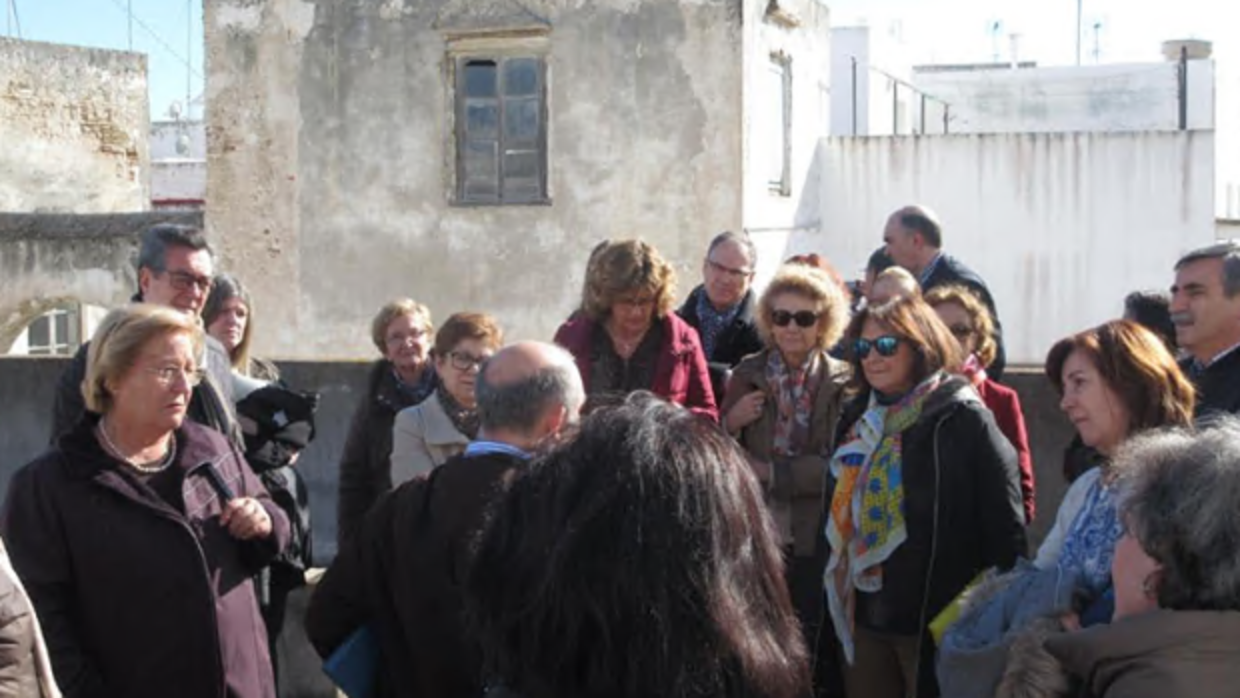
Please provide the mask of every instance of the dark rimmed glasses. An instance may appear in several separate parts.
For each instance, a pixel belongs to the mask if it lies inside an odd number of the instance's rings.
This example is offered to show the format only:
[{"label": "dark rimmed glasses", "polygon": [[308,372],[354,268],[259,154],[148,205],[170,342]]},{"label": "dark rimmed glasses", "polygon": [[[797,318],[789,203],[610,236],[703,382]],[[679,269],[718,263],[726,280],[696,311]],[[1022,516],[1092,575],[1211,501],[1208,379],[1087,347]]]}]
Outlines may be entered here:
[{"label": "dark rimmed glasses", "polygon": [[451,364],[456,370],[464,372],[479,368],[490,356],[473,355],[463,351],[452,351],[448,353]]},{"label": "dark rimmed glasses", "polygon": [[898,336],[884,335],[871,340],[862,338],[858,339],[854,342],[854,350],[859,360],[865,360],[869,355],[872,348],[882,357],[893,357],[898,351],[901,340]]},{"label": "dark rimmed glasses", "polygon": [[821,314],[806,310],[794,312],[783,310],[774,310],[771,314],[771,319],[774,324],[779,327],[785,327],[794,321],[798,327],[805,328],[812,327],[817,321]]}]

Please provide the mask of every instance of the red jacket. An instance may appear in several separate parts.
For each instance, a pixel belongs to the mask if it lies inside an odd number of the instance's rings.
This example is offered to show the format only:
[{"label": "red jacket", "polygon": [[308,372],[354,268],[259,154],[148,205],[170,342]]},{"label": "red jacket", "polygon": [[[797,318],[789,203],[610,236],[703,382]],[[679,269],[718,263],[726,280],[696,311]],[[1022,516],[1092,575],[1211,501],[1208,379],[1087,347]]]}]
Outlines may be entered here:
[{"label": "red jacket", "polygon": [[1035,512],[1035,480],[1030,448],[1024,419],[1018,394],[1013,390],[988,378],[982,382],[974,384],[983,402],[991,411],[1000,430],[1007,438],[1018,454],[1022,495],[1027,523],[1033,523]]},{"label": "red jacket", "polygon": [[[718,413],[707,364],[697,331],[674,313],[669,313],[663,320],[664,337],[656,365],[651,392],[717,421]],[[566,322],[557,330],[554,341],[574,355],[587,393],[589,393],[590,359],[590,345],[595,323],[588,318],[579,316]]]}]

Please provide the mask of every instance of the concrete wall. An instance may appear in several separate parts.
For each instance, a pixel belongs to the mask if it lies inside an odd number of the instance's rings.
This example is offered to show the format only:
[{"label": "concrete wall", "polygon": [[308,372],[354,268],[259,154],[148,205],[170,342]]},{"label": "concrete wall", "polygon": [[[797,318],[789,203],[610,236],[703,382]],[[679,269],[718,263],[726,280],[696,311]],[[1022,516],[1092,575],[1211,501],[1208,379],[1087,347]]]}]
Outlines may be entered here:
[{"label": "concrete wall", "polygon": [[0,38],[0,153],[0,211],[29,212],[102,213],[148,210],[149,186],[147,63],[144,55]]},{"label": "concrete wall", "polygon": [[1212,193],[1214,141],[1210,131],[1118,134],[1053,134],[831,139],[824,142],[823,223],[820,232],[791,236],[786,245],[789,252],[812,250],[824,253],[847,275],[856,276],[880,241],[883,225],[890,212],[912,202],[935,208],[945,224],[945,249],[965,261],[986,279],[999,307],[1010,362],[1041,364],[1051,344],[1065,335],[1120,315],[1124,294],[1141,288],[1166,288],[1171,281],[1173,261],[1187,249],[1213,241],[1215,233]]},{"label": "concrete wall", "polygon": [[[600,238],[644,236],[691,274],[684,288],[696,278],[702,247],[713,233],[741,225],[741,1],[602,0],[592,3],[472,1],[313,3],[297,0],[207,0],[206,11],[208,134],[208,221],[229,267],[248,283],[270,323],[258,350],[266,355],[360,357],[372,352],[365,328],[376,308],[394,296],[411,296],[429,304],[437,318],[466,307],[486,309],[503,319],[511,337],[548,337],[577,303],[587,253]],[[505,24],[548,27],[550,206],[451,207],[451,126],[444,25],[501,26]]]},{"label": "concrete wall", "polygon": [[[907,134],[914,130],[920,131],[920,96],[909,87],[896,81],[910,82],[912,74],[908,51],[897,38],[877,28],[861,26],[833,28],[831,32],[832,40],[831,87],[832,95],[830,136],[893,135],[898,124],[900,133]],[[927,132],[936,133],[941,131],[941,111],[936,121],[930,109]],[[856,86],[854,95],[852,63],[856,59]],[[854,133],[853,116],[854,98],[856,103],[856,127]],[[897,120],[897,100],[900,116]]]},{"label": "concrete wall", "polygon": [[111,308],[127,301],[137,289],[135,262],[137,235],[145,228],[158,222],[175,222],[202,226],[202,215],[141,213],[105,215],[0,214],[0,354],[4,354],[33,319],[52,309],[69,306],[75,301]]},{"label": "concrete wall", "polygon": [[[912,80],[917,87],[951,104],[951,133],[1033,133],[1083,131],[1120,132],[1155,130],[1174,130],[1178,128],[1178,65],[1173,63],[1148,63],[996,70],[938,72],[916,72]],[[1188,93],[1188,126],[1191,130],[1214,128],[1214,61],[1190,61]]]}]

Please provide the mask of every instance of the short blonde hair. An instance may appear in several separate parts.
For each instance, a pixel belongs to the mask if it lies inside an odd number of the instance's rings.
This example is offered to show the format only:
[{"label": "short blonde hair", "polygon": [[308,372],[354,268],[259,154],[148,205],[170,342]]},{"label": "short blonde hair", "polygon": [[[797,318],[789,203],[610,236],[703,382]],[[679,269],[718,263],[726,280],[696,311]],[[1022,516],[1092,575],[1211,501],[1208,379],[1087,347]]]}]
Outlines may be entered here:
[{"label": "short blonde hair", "polygon": [[596,248],[592,254],[587,270],[581,310],[592,320],[600,321],[609,315],[615,302],[623,295],[637,291],[646,291],[654,297],[657,317],[664,318],[672,311],[675,293],[676,277],[674,269],[653,246],[641,240],[634,239],[606,243]]},{"label": "short blonde hair", "polygon": [[113,310],[102,321],[91,340],[87,356],[86,373],[81,388],[86,408],[95,413],[106,414],[114,404],[108,385],[120,380],[135,364],[140,354],[151,340],[167,334],[186,334],[191,340],[196,364],[201,364],[205,347],[205,337],[198,318],[165,306],[137,303]]},{"label": "short blonde hair", "polygon": [[997,347],[994,337],[994,324],[989,310],[975,292],[962,285],[954,284],[934,288],[927,292],[925,299],[934,309],[941,305],[952,304],[960,306],[969,317],[972,328],[977,340],[977,358],[983,367],[988,367],[997,356]]},{"label": "short blonde hair", "polygon": [[880,303],[888,301],[896,296],[916,298],[921,296],[921,289],[918,280],[908,271],[902,267],[894,266],[882,271],[876,276],[871,286],[870,292],[872,296],[875,289],[882,283],[892,284],[897,291],[894,296],[878,299],[874,302]]},{"label": "short blonde hair", "polygon": [[773,346],[773,301],[776,296],[789,293],[802,296],[814,303],[814,311],[820,314],[822,321],[815,342],[816,348],[825,349],[834,346],[840,339],[849,321],[849,305],[839,284],[822,268],[792,261],[782,266],[763,292],[758,305],[756,321],[759,332],[767,346]]},{"label": "short blonde hair", "polygon": [[426,334],[433,334],[434,328],[429,309],[424,305],[408,298],[402,298],[390,302],[383,306],[373,319],[371,325],[372,341],[382,356],[386,356],[386,333],[389,326],[397,318],[408,315],[420,320],[424,323]]}]

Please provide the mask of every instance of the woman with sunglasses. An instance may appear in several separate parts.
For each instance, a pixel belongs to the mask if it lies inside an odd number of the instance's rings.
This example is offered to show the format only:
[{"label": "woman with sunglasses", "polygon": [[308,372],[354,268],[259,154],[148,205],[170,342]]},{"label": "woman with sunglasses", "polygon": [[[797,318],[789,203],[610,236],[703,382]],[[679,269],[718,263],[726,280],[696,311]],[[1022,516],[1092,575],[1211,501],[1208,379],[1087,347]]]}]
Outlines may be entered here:
[{"label": "woman with sunglasses", "polygon": [[963,285],[946,285],[929,290],[925,296],[927,303],[934,309],[960,345],[964,361],[961,367],[961,374],[970,381],[994,416],[999,427],[1017,452],[1021,474],[1021,486],[1027,523],[1032,523],[1035,513],[1035,479],[1027,433],[1019,396],[1016,391],[998,383],[989,377],[985,369],[992,363],[997,353],[992,318],[989,310],[975,292]]},{"label": "woman with sunglasses", "polygon": [[475,395],[475,381],[481,365],[502,346],[502,330],[490,315],[479,313],[458,313],[451,316],[437,332],[431,355],[440,386],[424,401],[397,414],[393,425],[392,482],[396,486],[416,476],[424,475],[464,449],[476,436],[479,423]]},{"label": "woman with sunglasses", "polygon": [[584,413],[601,406],[619,404],[630,392],[647,390],[716,421],[718,414],[706,357],[697,331],[674,312],[676,272],[655,248],[642,240],[606,241],[593,249],[587,266],[582,301],[578,310],[557,330],[554,341],[574,355],[588,395]]},{"label": "woman with sunglasses", "polygon": [[919,298],[897,298],[887,303],[865,308],[854,317],[848,333],[859,395],[845,408],[829,470],[835,481],[825,530],[831,550],[824,578],[831,620],[845,657],[844,678],[847,695],[871,698],[933,697],[939,695],[934,672],[934,645],[927,626],[983,569],[1010,567],[1025,551],[1024,516],[1016,454],[967,380],[953,374],[960,368],[959,347],[933,309]]},{"label": "woman with sunglasses", "polygon": [[789,591],[808,641],[815,639],[823,615],[821,576],[826,553],[819,533],[827,463],[851,371],[847,363],[830,357],[827,350],[838,341],[848,320],[848,303],[839,285],[824,270],[803,264],[784,264],[759,299],[756,317],[759,332],[767,348],[742,360],[730,378],[723,403],[724,425],[746,450],[765,492],[786,556]]}]

